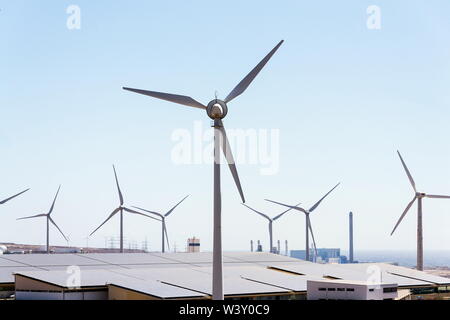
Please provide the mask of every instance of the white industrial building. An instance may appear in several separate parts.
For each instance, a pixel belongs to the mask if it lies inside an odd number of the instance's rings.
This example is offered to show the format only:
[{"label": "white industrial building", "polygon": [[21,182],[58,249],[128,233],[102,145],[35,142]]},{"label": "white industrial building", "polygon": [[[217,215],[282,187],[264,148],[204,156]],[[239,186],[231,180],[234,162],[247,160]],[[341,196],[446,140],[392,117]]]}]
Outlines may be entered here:
[{"label": "white industrial building", "polygon": [[[122,300],[127,299],[165,300],[188,299],[212,299],[212,252],[198,253],[123,253],[73,254],[40,254],[6,255],[0,256],[0,296],[7,297],[15,294],[15,299],[83,299],[87,300],[98,299]],[[427,289],[450,288],[450,279],[440,277],[407,268],[381,263],[359,264],[318,264],[275,254],[259,252],[224,252],[223,256],[224,266],[224,289],[225,299],[269,300],[306,299],[309,281],[326,282],[328,287],[342,288],[345,283],[355,286],[357,282],[373,282],[374,274],[379,274],[382,284],[397,284],[398,292],[407,292],[411,289],[423,288]]]},{"label": "white industrial building", "polygon": [[377,283],[370,283],[369,281],[331,280],[307,280],[307,299],[310,300],[395,300],[399,298],[398,293],[398,285],[395,283],[385,283],[381,282]]}]

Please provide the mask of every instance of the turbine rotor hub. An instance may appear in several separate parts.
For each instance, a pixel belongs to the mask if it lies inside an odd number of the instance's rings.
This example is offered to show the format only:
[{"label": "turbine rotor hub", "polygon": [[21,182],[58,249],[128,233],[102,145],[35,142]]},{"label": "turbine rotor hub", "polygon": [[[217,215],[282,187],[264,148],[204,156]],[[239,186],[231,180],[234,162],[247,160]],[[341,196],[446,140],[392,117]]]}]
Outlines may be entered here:
[{"label": "turbine rotor hub", "polygon": [[226,103],[223,101],[218,99],[214,99],[208,103],[207,108],[206,110],[209,117],[214,120],[218,119],[222,119],[227,115],[228,109]]},{"label": "turbine rotor hub", "polygon": [[421,192],[417,192],[416,195],[418,198],[423,198],[427,195],[426,194]]}]

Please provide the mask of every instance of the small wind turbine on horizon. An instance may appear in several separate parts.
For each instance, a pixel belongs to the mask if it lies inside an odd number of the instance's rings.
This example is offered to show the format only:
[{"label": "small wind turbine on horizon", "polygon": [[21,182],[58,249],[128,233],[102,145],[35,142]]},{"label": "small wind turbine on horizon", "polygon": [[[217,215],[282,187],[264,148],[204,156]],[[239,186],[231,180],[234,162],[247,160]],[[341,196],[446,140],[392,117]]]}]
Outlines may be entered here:
[{"label": "small wind turbine on horizon", "polygon": [[213,167],[214,175],[214,185],[213,189],[214,199],[213,255],[212,286],[212,296],[213,300],[224,300],[223,287],[222,236],[221,217],[221,194],[220,161],[220,148],[223,152],[243,203],[245,203],[244,195],[241,186],[235,163],[230,146],[222,120],[228,114],[228,108],[227,104],[244,92],[267,63],[282,44],[282,40],[260,61],[258,65],[247,74],[228,95],[224,100],[217,99],[217,96],[206,105],[203,104],[188,96],[123,87],[126,90],[156,98],[200,109],[205,110],[207,114],[214,122],[214,163]]},{"label": "small wind turbine on horizon", "polygon": [[40,217],[46,217],[47,222],[46,227],[46,251],[48,255],[50,253],[49,236],[49,225],[50,223],[54,225],[68,243],[68,239],[61,230],[51,217],[51,214],[53,211],[55,204],[57,198],[61,187],[61,185],[60,185],[55,196],[51,206],[48,212],[47,213],[39,214],[32,216],[24,217],[16,219],[19,220],[30,219]]},{"label": "small wind turbine on horizon", "polygon": [[29,188],[16,194],[12,196],[1,201],[0,200],[0,205],[3,204],[4,204],[9,201],[28,191],[29,190],[31,189]]},{"label": "small wind turbine on horizon", "polygon": [[[271,218],[267,215],[261,212],[256,210],[249,206],[245,204],[241,204],[247,207],[249,209],[253,211],[258,214],[264,218],[268,220],[269,236],[270,253],[273,253],[273,222],[277,220],[283,216],[286,213],[291,210],[293,209],[291,208],[290,208],[284,211],[278,215],[273,218]],[[299,202],[296,206],[300,205],[300,203]]]},{"label": "small wind turbine on horizon", "polygon": [[165,238],[167,241],[167,245],[170,252],[170,248],[169,241],[165,219],[174,211],[176,207],[182,203],[189,195],[187,195],[179,202],[167,212],[164,214],[162,214],[158,212],[148,210],[135,206],[132,207],[135,208],[139,210],[159,216],[161,220],[160,220],[162,224],[162,251],[164,254],[165,250]]},{"label": "small wind turbine on horizon", "polygon": [[444,195],[432,195],[417,191],[415,183],[410,172],[405,163],[399,151],[397,151],[399,157],[403,167],[411,184],[414,191],[414,196],[412,200],[408,204],[406,208],[400,217],[391,233],[391,237],[405,216],[416,200],[418,201],[417,222],[417,270],[423,271],[424,262],[423,257],[423,236],[422,213],[422,198],[433,198],[450,199],[450,196]]},{"label": "small wind turbine on horizon", "polygon": [[118,191],[119,199],[119,206],[115,209],[112,212],[105,221],[96,228],[89,236],[91,236],[99,229],[108,221],[118,213],[120,212],[120,252],[122,253],[124,252],[123,243],[123,213],[124,211],[130,213],[139,215],[143,216],[159,221],[159,220],[155,218],[137,211],[130,209],[124,206],[124,200],[119,184],[116,171],[114,165],[113,166],[115,180]]},{"label": "small wind turbine on horizon", "polygon": [[316,258],[317,256],[317,248],[313,232],[309,215],[313,212],[328,195],[341,184],[339,183],[338,183],[308,210],[298,206],[293,206],[278,202],[267,199],[264,200],[280,205],[302,212],[305,214],[306,233],[305,252],[305,259],[306,261],[310,261],[309,252],[310,248],[309,247],[309,232],[311,232],[311,236],[313,241],[315,256]]}]

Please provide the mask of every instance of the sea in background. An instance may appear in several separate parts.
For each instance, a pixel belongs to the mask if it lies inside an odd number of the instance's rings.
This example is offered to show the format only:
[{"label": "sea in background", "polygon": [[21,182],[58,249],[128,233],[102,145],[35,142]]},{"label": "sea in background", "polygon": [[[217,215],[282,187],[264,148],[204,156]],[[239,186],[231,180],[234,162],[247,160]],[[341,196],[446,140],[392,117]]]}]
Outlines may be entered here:
[{"label": "sea in background", "polygon": [[[359,251],[355,250],[354,259],[359,262],[383,262],[396,263],[401,266],[410,267],[414,267],[416,264],[416,251],[400,250],[361,250]],[[424,252],[424,268],[446,267],[450,267],[450,250],[428,250]],[[348,256],[348,252],[342,251],[341,254]]]}]

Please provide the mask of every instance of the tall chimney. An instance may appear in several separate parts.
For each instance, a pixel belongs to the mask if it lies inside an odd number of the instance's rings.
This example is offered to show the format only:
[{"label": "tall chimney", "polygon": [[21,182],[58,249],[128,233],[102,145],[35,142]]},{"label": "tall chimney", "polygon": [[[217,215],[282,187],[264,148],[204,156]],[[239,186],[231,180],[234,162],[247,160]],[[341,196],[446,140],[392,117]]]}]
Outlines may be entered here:
[{"label": "tall chimney", "polygon": [[253,246],[253,240],[250,241],[251,252],[253,252],[254,251]]},{"label": "tall chimney", "polygon": [[285,255],[288,256],[289,256],[288,247],[288,240],[285,240]]},{"label": "tall chimney", "polygon": [[349,214],[349,263],[353,263],[353,214],[351,211]]},{"label": "tall chimney", "polygon": [[280,240],[278,240],[277,243],[277,254],[280,254],[281,250]]}]

